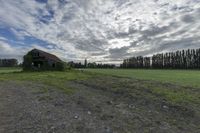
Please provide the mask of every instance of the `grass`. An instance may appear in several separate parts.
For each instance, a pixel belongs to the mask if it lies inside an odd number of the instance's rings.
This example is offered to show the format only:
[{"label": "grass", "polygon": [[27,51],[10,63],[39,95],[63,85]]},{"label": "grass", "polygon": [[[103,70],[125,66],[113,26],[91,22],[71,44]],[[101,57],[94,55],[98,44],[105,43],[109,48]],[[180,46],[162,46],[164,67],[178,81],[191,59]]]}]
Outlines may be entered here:
[{"label": "grass", "polygon": [[94,73],[110,75],[114,76],[125,77],[133,78],[137,79],[148,80],[152,80],[164,82],[173,83],[184,86],[200,87],[200,71],[196,70],[155,70],[137,69],[86,69],[86,71]]},{"label": "grass", "polygon": [[114,93],[115,94],[120,94],[133,97],[139,97],[139,99],[144,99],[162,101],[166,101],[166,102],[171,104],[172,105],[188,105],[199,106],[200,104],[200,89],[198,88],[188,87],[175,84],[167,83],[163,83],[158,81],[146,80],[142,80],[126,78],[118,78],[106,76],[105,75],[103,76],[99,76],[101,77],[96,79],[94,78],[90,79],[87,82],[88,85],[95,86],[100,88],[104,88],[104,89]]},{"label": "grass", "polygon": [[[73,93],[74,89],[69,87],[67,84],[67,81],[74,80],[84,80],[97,76],[103,77],[107,75],[109,76],[112,75],[121,77],[127,77],[135,79],[140,79],[135,84],[135,80],[132,81],[132,83],[130,82],[127,84],[132,88],[136,88],[140,92],[147,96],[147,93],[143,93],[145,89],[149,89],[153,94],[158,95],[166,99],[172,103],[200,103],[199,89],[200,85],[199,80],[200,82],[200,71],[182,70],[150,70],[134,69],[130,70],[118,69],[86,69],[87,72],[72,71],[62,72],[54,72],[56,71],[50,72],[18,72],[21,70],[18,68],[1,68],[0,71],[1,72],[0,77],[0,81],[18,81],[24,83],[20,81],[28,81],[37,83],[41,83],[62,90],[65,94]],[[109,89],[115,89],[123,88],[123,86],[126,86],[126,82],[124,82],[122,78],[122,82],[118,83],[114,83]],[[106,82],[112,82],[107,78],[108,81],[104,80],[95,84],[102,86]],[[161,82],[169,83],[173,85],[162,84]],[[133,89],[134,95],[137,91]],[[49,91],[45,89],[42,91],[46,92]],[[176,85],[172,84],[176,82]],[[118,91],[124,91],[123,89]],[[131,89],[130,92],[131,94]]]},{"label": "grass", "polygon": [[165,98],[166,99],[171,103],[175,104],[179,103],[178,104],[184,103],[187,104],[192,103],[196,104],[200,104],[200,102],[199,91],[195,93],[196,92],[188,91],[187,91],[183,89],[178,91],[169,89],[158,88],[156,87],[154,88],[152,88],[152,92],[155,94],[160,95],[160,96]]},{"label": "grass", "polygon": [[[4,71],[4,72],[0,74],[0,81],[11,81],[28,81],[38,83],[40,83],[57,88],[61,90],[66,93],[70,93],[74,90],[72,88],[68,87],[67,82],[67,81],[74,80],[82,80],[86,79],[90,77],[90,75],[75,71],[58,72],[56,71],[38,72],[19,72],[15,71],[15,69],[12,71],[10,68],[8,72],[4,67],[4,69],[0,71]],[[6,72],[8,73],[5,73]]]},{"label": "grass", "polygon": [[22,71],[22,68],[16,67],[0,67],[0,74],[5,73],[18,72]]},{"label": "grass", "polygon": [[[167,100],[169,103],[174,104],[195,104],[199,105],[200,103],[200,75],[200,71],[196,70],[157,70],[135,69],[86,69],[86,71],[99,74],[105,75],[109,75],[121,77],[126,77],[135,79],[139,79],[137,83],[131,83],[133,84],[132,88],[138,88],[138,91],[142,93],[139,93],[145,97],[149,96],[147,92],[145,95],[144,90],[145,88],[151,92],[151,93],[157,97],[161,97]],[[137,93],[135,89],[130,91],[130,94],[133,90],[135,96],[135,93]],[[120,83],[122,87],[124,83]],[[114,83],[117,84],[119,83]]]}]

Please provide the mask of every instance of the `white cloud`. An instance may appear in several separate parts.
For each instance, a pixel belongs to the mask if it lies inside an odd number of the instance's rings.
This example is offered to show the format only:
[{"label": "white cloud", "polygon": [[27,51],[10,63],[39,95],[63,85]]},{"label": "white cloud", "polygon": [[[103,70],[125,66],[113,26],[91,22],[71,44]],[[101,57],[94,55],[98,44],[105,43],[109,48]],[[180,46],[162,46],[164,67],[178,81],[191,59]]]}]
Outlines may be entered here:
[{"label": "white cloud", "polygon": [[[10,0],[0,0],[0,27],[6,26],[11,28],[14,34],[20,39],[22,39],[27,36],[34,37],[49,43],[48,49],[43,46],[37,44],[26,47],[35,47],[52,52],[65,59],[70,60],[80,60],[86,58],[93,60],[117,60],[122,59],[128,56],[140,55],[148,55],[162,51],[166,51],[189,48],[196,48],[200,47],[198,39],[200,36],[199,32],[200,26],[200,0],[136,0],[86,0],[82,1],[78,0],[72,0],[64,1],[61,3],[57,0],[48,0],[47,4],[34,1],[20,0],[16,1]],[[6,51],[6,47],[4,46],[4,50]]]},{"label": "white cloud", "polygon": [[31,50],[33,48],[31,47],[26,47],[16,46],[14,47],[9,44],[5,42],[0,40],[0,58],[14,58],[18,59],[21,63],[22,59],[22,55],[25,55],[27,51]]}]

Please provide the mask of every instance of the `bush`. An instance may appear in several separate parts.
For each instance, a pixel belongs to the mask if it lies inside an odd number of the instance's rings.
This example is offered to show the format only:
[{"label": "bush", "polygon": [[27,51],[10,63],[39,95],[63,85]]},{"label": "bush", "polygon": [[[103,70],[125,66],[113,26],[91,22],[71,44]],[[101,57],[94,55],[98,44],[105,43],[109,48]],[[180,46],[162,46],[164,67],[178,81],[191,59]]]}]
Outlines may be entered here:
[{"label": "bush", "polygon": [[56,70],[61,71],[69,70],[70,68],[68,64],[64,62],[57,62],[56,65]]},{"label": "bush", "polygon": [[28,54],[23,57],[24,59],[23,66],[23,70],[31,70],[32,68],[32,56]]}]

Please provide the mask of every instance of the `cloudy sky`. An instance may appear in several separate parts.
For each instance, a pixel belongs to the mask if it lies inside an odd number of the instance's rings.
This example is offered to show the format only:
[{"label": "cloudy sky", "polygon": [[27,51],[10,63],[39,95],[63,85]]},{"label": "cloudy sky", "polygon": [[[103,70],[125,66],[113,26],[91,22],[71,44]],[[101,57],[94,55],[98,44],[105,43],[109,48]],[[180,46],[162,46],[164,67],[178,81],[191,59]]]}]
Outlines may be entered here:
[{"label": "cloudy sky", "polygon": [[196,48],[200,48],[200,0],[0,0],[0,58],[9,58],[13,57],[22,60],[23,55],[32,48],[38,48],[50,52],[67,61],[72,60],[80,61],[86,58],[91,61],[113,62],[117,63],[121,60],[127,57],[140,55],[147,56],[160,52],[175,51],[181,49]]}]

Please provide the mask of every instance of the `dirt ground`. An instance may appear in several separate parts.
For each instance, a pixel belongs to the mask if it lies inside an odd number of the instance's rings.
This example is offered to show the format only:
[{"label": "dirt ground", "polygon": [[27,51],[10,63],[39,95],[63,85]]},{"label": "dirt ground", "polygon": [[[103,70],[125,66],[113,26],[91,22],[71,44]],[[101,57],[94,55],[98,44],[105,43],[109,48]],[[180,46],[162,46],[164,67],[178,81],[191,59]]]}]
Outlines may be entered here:
[{"label": "dirt ground", "polygon": [[[200,122],[199,109],[200,107],[196,106],[175,105],[168,102],[162,97],[154,94],[145,88],[141,88],[140,84],[144,84],[149,81],[142,81],[131,79],[112,77],[99,77],[81,81],[74,81],[66,82],[66,86],[74,89],[74,94],[65,94],[60,90],[41,84],[26,82],[5,81],[0,83],[0,133],[200,133]],[[168,88],[177,88],[177,86],[169,84],[162,84],[170,86]],[[155,82],[154,84],[159,84]]]}]

